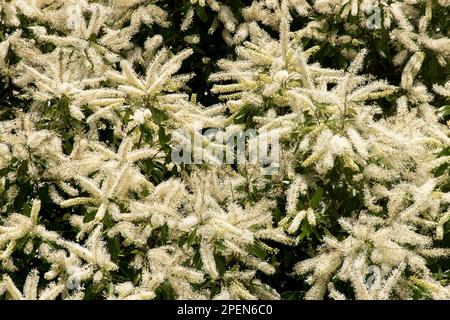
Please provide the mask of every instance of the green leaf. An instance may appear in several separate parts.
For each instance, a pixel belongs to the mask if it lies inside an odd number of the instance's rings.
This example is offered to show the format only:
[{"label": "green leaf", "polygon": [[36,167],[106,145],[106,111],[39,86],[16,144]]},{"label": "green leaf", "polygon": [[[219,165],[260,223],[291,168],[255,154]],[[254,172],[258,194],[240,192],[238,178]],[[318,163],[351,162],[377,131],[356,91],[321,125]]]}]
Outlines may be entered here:
[{"label": "green leaf", "polygon": [[142,125],[140,126],[140,130],[142,137],[143,141],[149,144],[151,144],[153,140],[153,130],[147,126],[146,125]]},{"label": "green leaf", "polygon": [[208,21],[208,16],[206,12],[204,7],[200,6],[197,6],[195,10],[197,14],[197,15],[203,23],[207,23]]},{"label": "green leaf", "polygon": [[158,135],[160,144],[163,146],[165,146],[166,145],[168,141],[167,136],[164,129],[162,128],[164,127],[160,127],[158,131]]},{"label": "green leaf", "polygon": [[103,223],[106,228],[110,228],[114,226],[115,224],[115,223],[112,218],[110,214],[108,213],[106,213],[103,219]]},{"label": "green leaf", "polygon": [[27,204],[24,204],[22,211],[23,215],[27,216],[29,217],[31,213],[31,207],[29,203],[25,203]]},{"label": "green leaf", "polygon": [[299,237],[300,240],[303,240],[305,238],[309,238],[309,237],[311,233],[311,229],[308,223],[304,220],[301,225],[301,233]]},{"label": "green leaf", "polygon": [[300,299],[301,293],[300,291],[286,291],[281,294],[281,298],[284,300],[296,300]]},{"label": "green leaf", "polygon": [[97,40],[97,35],[96,33],[92,33],[89,37],[89,41],[94,42],[98,41]]},{"label": "green leaf", "polygon": [[189,235],[188,234],[184,234],[179,238],[178,242],[178,246],[181,247],[183,247],[184,244],[187,243]]},{"label": "green leaf", "polygon": [[152,171],[151,174],[152,178],[156,181],[158,182],[163,181],[164,177],[164,174],[161,170],[161,169],[155,167]]},{"label": "green leaf", "polygon": [[176,294],[174,290],[168,282],[163,282],[155,291],[156,295],[161,299],[166,300],[175,300],[176,298]]},{"label": "green leaf", "polygon": [[88,211],[85,215],[83,219],[83,222],[86,223],[91,221],[94,220],[94,219],[96,215],[97,211],[93,210],[92,211]]},{"label": "green leaf", "polygon": [[16,245],[16,249],[18,250],[22,250],[25,245],[28,241],[29,240],[29,236],[26,236],[22,238],[18,240],[17,239]]},{"label": "green leaf", "polygon": [[217,270],[220,276],[222,276],[226,271],[226,265],[225,260],[221,255],[215,254],[214,253],[214,258],[216,265]]},{"label": "green leaf", "polygon": [[197,229],[193,229],[195,230],[191,232],[188,237],[187,242],[187,246],[188,248],[191,247],[191,246],[195,240],[196,239],[196,235]]},{"label": "green leaf", "polygon": [[167,224],[165,224],[160,228],[161,232],[161,240],[163,244],[166,244],[168,240],[169,233],[169,229]]},{"label": "green leaf", "polygon": [[153,107],[149,107],[150,110],[152,115],[152,119],[157,125],[161,125],[162,122],[164,118],[164,115],[162,111],[157,109]]},{"label": "green leaf", "polygon": [[323,192],[324,192],[322,188],[317,188],[315,192],[311,199],[310,200],[310,207],[313,209],[317,209],[323,196]]},{"label": "green leaf", "polygon": [[136,286],[138,285],[140,280],[141,280],[141,273],[136,273],[133,280],[134,285]]},{"label": "green leaf", "polygon": [[261,248],[258,244],[254,244],[249,247],[249,252],[253,254],[259,258],[263,260],[266,259],[267,255],[267,254],[263,248]]},{"label": "green leaf", "polygon": [[193,267],[199,270],[202,268],[203,264],[201,258],[201,256],[199,250],[197,250],[193,258]]},{"label": "green leaf", "polygon": [[116,237],[108,239],[108,245],[109,251],[113,260],[117,261],[120,255],[121,255],[120,252],[121,245],[120,240],[118,236],[116,236]]},{"label": "green leaf", "polygon": [[450,105],[446,105],[442,106],[442,107],[438,109],[438,115],[441,117],[445,117],[450,116]]}]

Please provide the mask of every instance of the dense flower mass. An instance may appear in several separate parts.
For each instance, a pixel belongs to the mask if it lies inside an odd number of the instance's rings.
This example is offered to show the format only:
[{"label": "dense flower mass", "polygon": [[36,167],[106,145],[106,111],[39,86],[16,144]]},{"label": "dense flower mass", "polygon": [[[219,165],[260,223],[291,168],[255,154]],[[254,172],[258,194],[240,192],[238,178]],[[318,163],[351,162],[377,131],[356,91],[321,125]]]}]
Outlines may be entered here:
[{"label": "dense flower mass", "polygon": [[450,0],[150,0],[0,0],[0,299],[450,299]]}]

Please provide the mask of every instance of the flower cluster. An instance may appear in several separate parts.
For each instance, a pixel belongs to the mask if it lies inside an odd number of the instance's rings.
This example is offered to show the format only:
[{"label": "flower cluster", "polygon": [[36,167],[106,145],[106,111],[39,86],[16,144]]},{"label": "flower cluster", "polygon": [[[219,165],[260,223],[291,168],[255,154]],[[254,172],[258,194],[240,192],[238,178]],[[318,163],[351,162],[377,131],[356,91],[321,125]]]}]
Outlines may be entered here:
[{"label": "flower cluster", "polygon": [[[0,299],[276,299],[293,297],[311,299],[450,299],[448,260],[450,253],[450,106],[450,56],[449,1],[355,0],[268,0],[232,2],[213,0],[142,1],[48,0],[0,0]],[[172,158],[177,146],[197,141],[195,151],[212,160],[214,150],[225,151],[242,160],[237,147],[200,130],[213,128],[227,137],[250,128],[262,138],[280,137],[274,147],[280,157],[275,171],[267,170],[267,163],[243,160],[229,163],[178,163]],[[210,38],[230,50],[207,57]],[[199,77],[208,83],[209,92],[197,92]],[[196,25],[207,25],[206,32]],[[254,136],[243,142],[250,145]]]}]

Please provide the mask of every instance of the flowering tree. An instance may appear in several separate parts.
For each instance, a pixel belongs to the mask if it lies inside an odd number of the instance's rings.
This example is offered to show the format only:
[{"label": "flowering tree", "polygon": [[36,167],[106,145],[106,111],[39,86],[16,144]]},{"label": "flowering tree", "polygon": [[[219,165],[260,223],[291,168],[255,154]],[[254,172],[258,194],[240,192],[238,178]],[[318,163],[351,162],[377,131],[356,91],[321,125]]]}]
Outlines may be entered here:
[{"label": "flowering tree", "polygon": [[450,275],[450,0],[254,0],[97,1],[85,0],[0,0],[0,299],[450,299]]}]

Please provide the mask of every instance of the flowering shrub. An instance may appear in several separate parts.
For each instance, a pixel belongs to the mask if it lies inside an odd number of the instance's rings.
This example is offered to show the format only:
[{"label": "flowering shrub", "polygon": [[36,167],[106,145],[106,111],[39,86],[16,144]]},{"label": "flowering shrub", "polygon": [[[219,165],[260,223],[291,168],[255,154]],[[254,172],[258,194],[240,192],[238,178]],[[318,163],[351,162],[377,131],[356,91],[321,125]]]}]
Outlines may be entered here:
[{"label": "flowering shrub", "polygon": [[450,0],[176,0],[172,1],[118,0],[0,0],[0,299],[450,299]]}]

